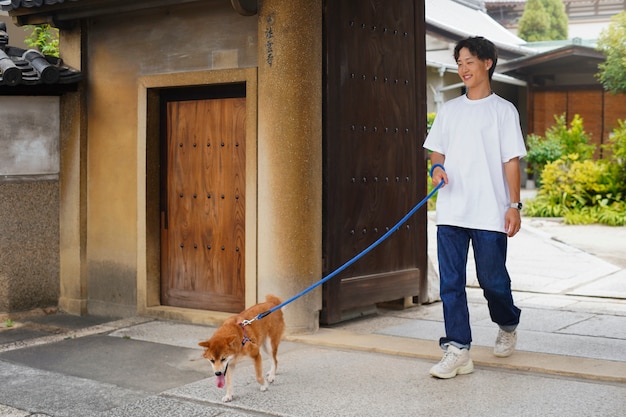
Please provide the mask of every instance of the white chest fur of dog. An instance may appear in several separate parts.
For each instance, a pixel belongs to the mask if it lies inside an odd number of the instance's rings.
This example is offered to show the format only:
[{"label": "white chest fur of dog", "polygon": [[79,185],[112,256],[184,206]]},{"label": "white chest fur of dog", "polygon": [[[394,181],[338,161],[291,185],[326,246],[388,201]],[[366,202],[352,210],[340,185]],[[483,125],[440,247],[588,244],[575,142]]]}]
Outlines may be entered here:
[{"label": "white chest fur of dog", "polygon": [[[282,310],[278,310],[246,326],[240,324],[245,320],[249,320],[267,311],[281,303],[280,299],[272,295],[267,295],[264,303],[257,304],[237,315],[229,318],[219,327],[210,339],[198,344],[204,348],[203,357],[210,361],[216,380],[217,388],[226,387],[226,393],[222,398],[222,402],[230,402],[233,398],[232,380],[234,370],[238,361],[247,356],[253,359],[257,381],[261,386],[261,391],[267,390],[269,384],[275,380],[277,364],[277,351],[285,328]],[[261,349],[272,356],[272,363],[266,379],[263,375]]]}]

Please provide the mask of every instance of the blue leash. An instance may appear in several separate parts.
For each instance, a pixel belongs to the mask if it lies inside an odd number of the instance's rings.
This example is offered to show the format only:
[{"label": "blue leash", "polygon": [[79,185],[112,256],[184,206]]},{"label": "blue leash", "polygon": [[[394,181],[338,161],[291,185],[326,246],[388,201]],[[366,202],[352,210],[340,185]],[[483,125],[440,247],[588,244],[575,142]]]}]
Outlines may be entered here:
[{"label": "blue leash", "polygon": [[315,288],[326,282],[334,277],[356,262],[389,237],[393,233],[398,230],[403,223],[404,223],[420,208],[443,186],[444,182],[443,179],[433,190],[410,211],[393,227],[377,240],[350,260],[322,279],[294,296],[271,309],[259,314],[255,317],[249,320],[242,321],[241,325],[246,326],[257,320],[261,319],[301,297]]}]

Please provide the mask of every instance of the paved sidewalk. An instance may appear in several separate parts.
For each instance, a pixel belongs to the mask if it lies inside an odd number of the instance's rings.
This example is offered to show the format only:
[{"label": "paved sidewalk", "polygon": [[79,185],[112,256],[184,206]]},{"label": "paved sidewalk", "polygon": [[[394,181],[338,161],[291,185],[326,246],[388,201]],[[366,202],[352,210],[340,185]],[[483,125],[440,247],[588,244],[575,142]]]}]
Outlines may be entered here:
[{"label": "paved sidewalk", "polygon": [[218,388],[196,342],[208,338],[215,329],[211,327],[136,317],[112,322],[99,317],[75,317],[61,314],[23,318],[10,330],[0,330],[0,416],[114,417],[213,416],[228,417],[261,416],[325,417],[334,416],[430,416],[444,414],[463,416],[623,416],[626,409],[626,268],[621,262],[626,251],[626,228],[579,227],[525,218],[523,231],[510,241],[509,262],[517,304],[523,309],[517,352],[509,358],[495,358],[491,352],[497,329],[491,322],[479,288],[468,288],[474,338],[472,354],[476,366],[475,373],[441,381],[428,376],[428,369],[442,357],[436,342],[444,330],[440,302],[399,310],[379,309],[378,313],[328,328],[311,335],[291,335],[281,344],[277,379],[267,392],[260,392],[254,378],[250,360],[236,367],[234,401],[226,404],[220,402],[223,391]]}]

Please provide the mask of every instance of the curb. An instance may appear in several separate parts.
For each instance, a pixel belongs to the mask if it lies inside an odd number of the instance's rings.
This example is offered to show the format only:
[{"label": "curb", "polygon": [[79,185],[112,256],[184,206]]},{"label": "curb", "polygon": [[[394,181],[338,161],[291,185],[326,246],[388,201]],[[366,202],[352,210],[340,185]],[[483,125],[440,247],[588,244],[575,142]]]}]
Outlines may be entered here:
[{"label": "curb", "polygon": [[[517,351],[511,357],[505,358],[494,357],[490,348],[477,346],[472,348],[472,358],[475,364],[480,366],[503,369],[593,380],[625,383],[626,379],[626,363],[622,362],[522,351]],[[362,334],[330,329],[321,329],[314,335],[289,335],[284,339],[292,342],[303,343],[313,345],[350,350],[355,350],[418,358],[438,362],[441,358],[441,351],[436,342],[424,340],[372,334]]]}]

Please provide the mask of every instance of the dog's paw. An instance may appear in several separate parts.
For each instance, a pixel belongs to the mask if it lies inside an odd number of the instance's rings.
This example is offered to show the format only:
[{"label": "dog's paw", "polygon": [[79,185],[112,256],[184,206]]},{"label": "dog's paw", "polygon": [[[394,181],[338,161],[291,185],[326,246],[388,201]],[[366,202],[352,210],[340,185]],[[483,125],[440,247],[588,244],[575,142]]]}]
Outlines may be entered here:
[{"label": "dog's paw", "polygon": [[275,373],[269,372],[268,372],[266,376],[267,382],[272,383],[275,381]]},{"label": "dog's paw", "polygon": [[260,390],[263,392],[267,391],[268,387],[268,385],[267,381],[262,385],[260,386]]},{"label": "dog's paw", "polygon": [[228,402],[232,401],[233,398],[232,395],[226,394],[228,395],[223,396],[222,398],[222,402]]}]

